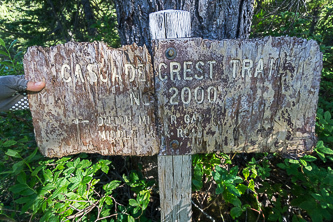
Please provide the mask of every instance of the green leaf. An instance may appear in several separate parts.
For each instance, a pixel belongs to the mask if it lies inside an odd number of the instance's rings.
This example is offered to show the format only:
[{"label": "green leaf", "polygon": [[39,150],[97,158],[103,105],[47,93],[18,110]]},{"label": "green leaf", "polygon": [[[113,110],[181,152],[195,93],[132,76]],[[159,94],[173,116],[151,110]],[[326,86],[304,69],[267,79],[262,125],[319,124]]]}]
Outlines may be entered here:
[{"label": "green leaf", "polygon": [[293,159],[289,159],[289,163],[295,164],[299,164],[299,160]]},{"label": "green leaf", "polygon": [[69,188],[68,186],[69,190],[73,191],[74,189],[75,191],[76,187],[77,189],[80,184],[80,182],[76,182],[78,183],[74,183],[70,185],[69,184]]},{"label": "green leaf", "polygon": [[305,169],[309,171],[312,171],[312,166],[310,165],[306,166],[305,165]]},{"label": "green leaf", "polygon": [[129,199],[129,205],[134,206],[134,207],[139,206],[139,203],[134,199]]},{"label": "green leaf", "polygon": [[28,196],[36,193],[36,191],[29,187],[29,189],[24,190],[21,192],[19,193],[23,196]]},{"label": "green leaf", "polygon": [[301,158],[301,159],[308,162],[312,162],[316,160],[317,160],[317,158],[313,156],[309,155],[306,155]]},{"label": "green leaf", "polygon": [[105,165],[104,164],[101,168],[102,171],[106,174],[108,174],[109,168],[109,166]]},{"label": "green leaf", "polygon": [[218,194],[222,194],[223,193],[225,188],[224,187],[223,185],[219,184],[218,184],[215,193],[216,191],[217,196]]},{"label": "green leaf", "polygon": [[10,67],[14,67],[12,63],[9,61],[1,61],[0,64],[3,65]]},{"label": "green leaf", "polygon": [[137,214],[141,208],[138,206],[139,207],[135,207],[133,210],[133,214]]},{"label": "green leaf", "polygon": [[246,185],[242,184],[238,184],[236,188],[239,190],[241,194],[244,194],[245,192],[248,188]]},{"label": "green leaf", "polygon": [[326,121],[329,121],[331,118],[331,113],[328,111],[327,111],[324,113],[324,117]]},{"label": "green leaf", "polygon": [[48,169],[44,171],[43,170],[43,175],[45,179],[46,182],[52,182],[53,181],[53,177],[52,172]]},{"label": "green leaf", "polygon": [[242,203],[239,198],[236,198],[236,197],[232,199],[231,202],[235,207],[241,207]]},{"label": "green leaf", "polygon": [[43,188],[39,191],[38,195],[42,196],[46,194],[47,193],[52,193],[50,192],[56,188],[53,184],[47,184],[46,186],[42,187]]},{"label": "green leaf", "polygon": [[255,186],[254,188],[255,185],[253,180],[251,179],[249,182],[248,188],[254,192],[255,192]]},{"label": "green leaf", "polygon": [[8,150],[5,154],[9,156],[18,158],[22,158],[18,152],[14,150],[10,149],[8,149]]},{"label": "green leaf", "polygon": [[29,202],[28,200],[23,207],[21,209],[21,214],[24,214],[27,210],[32,208],[33,205],[36,200],[34,199],[38,196],[35,195],[31,195],[33,196],[30,196]]},{"label": "green leaf", "polygon": [[26,174],[23,172],[22,172],[18,175],[17,180],[20,184],[26,184]]},{"label": "green leaf", "polygon": [[325,156],[326,155],[322,153],[317,150],[317,153],[319,157],[320,157],[323,162],[326,162]]},{"label": "green leaf", "polygon": [[72,177],[68,179],[71,183],[78,183],[82,181],[80,179],[77,175],[76,177]]},{"label": "green leaf", "polygon": [[202,181],[197,181],[199,180],[192,179],[192,182],[196,189],[199,190],[201,189],[203,185]]},{"label": "green leaf", "polygon": [[8,53],[2,50],[0,50],[0,54],[4,55],[8,57],[10,55]]},{"label": "green leaf", "polygon": [[111,197],[109,196],[105,196],[105,201],[107,205],[112,205],[113,203],[113,201]]},{"label": "green leaf", "polygon": [[325,147],[323,141],[321,141],[321,140],[317,142],[316,148],[320,148]]},{"label": "green leaf", "polygon": [[316,202],[315,200],[311,198],[311,200],[308,200],[303,202],[298,206],[301,208],[307,211],[310,211],[316,208]]},{"label": "green leaf", "polygon": [[245,180],[247,180],[248,176],[249,178],[250,172],[248,168],[244,168],[244,170],[242,172]]},{"label": "green leaf", "polygon": [[333,150],[329,148],[325,147],[320,147],[322,148],[318,148],[317,150],[322,153],[332,155],[333,154]]},{"label": "green leaf", "polygon": [[39,173],[38,172],[44,167],[42,165],[38,166],[32,173],[31,176],[35,176]]},{"label": "green leaf", "polygon": [[55,215],[53,214],[52,210],[53,209],[49,210],[45,212],[44,213],[43,217],[39,220],[42,221],[49,221],[50,218],[52,218],[50,217]]},{"label": "green leaf", "polygon": [[10,191],[14,193],[19,193],[25,190],[31,188],[26,184],[17,184],[9,188],[9,192]]},{"label": "green leaf", "polygon": [[135,219],[130,215],[129,214],[127,220],[128,218],[128,222],[135,222]]},{"label": "green leaf", "polygon": [[240,216],[241,216],[242,212],[243,212],[241,208],[239,207],[234,207],[230,210],[230,214],[232,217],[234,219]]},{"label": "green leaf", "polygon": [[212,172],[213,177],[216,182],[220,182],[221,180],[221,174],[218,172],[214,172],[216,171]]},{"label": "green leaf", "polygon": [[[111,215],[110,210],[111,209],[104,209],[104,207],[101,213],[102,217],[105,217]],[[104,222],[103,219],[102,222]],[[106,219],[105,222],[107,222]],[[111,220],[109,221],[111,222]]]},{"label": "green leaf", "polygon": [[26,203],[32,200],[33,201],[36,199],[37,195],[30,195],[32,196],[23,197],[16,200],[15,199],[15,203],[22,204]]},{"label": "green leaf", "polygon": [[83,196],[85,191],[86,191],[87,187],[87,185],[82,183],[80,183],[80,184],[77,191],[80,196]]},{"label": "green leaf", "polygon": [[307,166],[307,162],[305,160],[301,159],[300,160],[300,161],[303,166]]},{"label": "green leaf", "polygon": [[15,163],[12,168],[13,169],[13,173],[16,175],[20,173],[23,169],[24,163],[25,165],[24,161],[20,161],[16,163]]},{"label": "green leaf", "polygon": [[35,156],[38,150],[38,148],[37,148],[25,159],[27,163],[31,163],[30,162]]},{"label": "green leaf", "polygon": [[0,46],[1,44],[4,48],[5,46],[5,41],[4,43],[3,39],[0,38]]},{"label": "green leaf", "polygon": [[8,50],[12,48],[12,47],[17,41],[17,39],[13,40],[8,48]]},{"label": "green leaf", "polygon": [[92,177],[90,176],[85,176],[82,181],[83,184],[88,184],[92,179]]},{"label": "green leaf", "polygon": [[323,221],[323,217],[321,213],[317,210],[314,211],[310,212],[309,213],[309,214],[313,222],[321,222]]},{"label": "green leaf", "polygon": [[241,196],[241,194],[239,190],[233,185],[229,184],[226,185],[228,191],[236,196],[239,196],[237,197]]},{"label": "green leaf", "polygon": [[67,193],[67,187],[60,187],[56,189],[52,194],[50,198],[51,199],[53,199],[57,197],[62,193]]},{"label": "green leaf", "polygon": [[118,187],[121,182],[117,180],[114,180],[109,183],[103,186],[103,189],[108,192],[110,192]]},{"label": "green leaf", "polygon": [[58,179],[57,178],[55,185],[56,187],[60,187],[67,186],[69,183],[67,179],[63,177]]},{"label": "green leaf", "polygon": [[278,163],[277,166],[282,169],[286,169],[286,165],[283,163]]}]

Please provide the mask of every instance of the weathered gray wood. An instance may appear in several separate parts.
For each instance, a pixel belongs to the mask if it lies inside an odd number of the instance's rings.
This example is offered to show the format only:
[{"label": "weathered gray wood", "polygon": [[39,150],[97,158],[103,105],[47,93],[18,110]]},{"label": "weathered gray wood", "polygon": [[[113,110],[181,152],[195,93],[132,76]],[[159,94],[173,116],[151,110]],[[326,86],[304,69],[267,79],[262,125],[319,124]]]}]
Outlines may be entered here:
[{"label": "weathered gray wood", "polygon": [[[297,154],[309,151],[316,145],[315,126],[315,121],[322,64],[322,54],[317,43],[312,40],[308,41],[303,39],[284,37],[274,38],[268,37],[263,39],[210,41],[199,38],[195,39],[154,40],[153,48],[154,54],[155,84],[159,111],[158,116],[164,149],[159,153],[169,155],[220,152],[228,153],[243,152],[284,152]],[[171,48],[175,48],[177,55],[174,59],[168,59],[165,52]]]},{"label": "weathered gray wood", "polygon": [[82,152],[91,153],[99,153],[103,155],[153,155],[159,152],[159,143],[156,131],[154,109],[154,83],[152,73],[151,58],[146,47],[139,47],[135,44],[117,49],[113,49],[102,43],[78,43],[71,42],[49,48],[35,47],[30,47],[24,58],[24,65],[26,78],[33,81],[46,80],[46,87],[41,93],[29,95],[30,108],[32,113],[37,143],[43,154],[49,157],[59,157]]},{"label": "weathered gray wood", "polygon": [[156,0],[152,1],[148,0],[133,0],[131,1],[115,0],[117,14],[119,35],[123,45],[135,43],[142,46],[145,44],[150,49],[149,23],[148,14],[159,11],[170,9],[187,11],[191,13],[191,23],[192,37],[200,37],[210,39],[224,39],[247,38],[250,32],[251,23],[253,12],[253,8],[254,0],[218,0],[214,1],[200,0],[184,0],[180,1],[176,0]]},{"label": "weathered gray wood", "polygon": [[160,199],[161,213],[161,221],[166,221],[171,222],[175,221],[182,222],[191,221],[192,210],[191,203],[191,186],[192,182],[191,179],[192,159],[190,155],[173,155],[171,156],[158,156],[158,166],[159,188]]},{"label": "weathered gray wood", "polygon": [[[192,159],[190,155],[182,155],[178,156],[158,156],[158,164],[159,186],[161,213],[161,221],[180,222],[187,222],[192,220],[191,188],[192,178],[191,179]],[[190,34],[190,13],[188,12],[177,10],[167,10],[150,14],[150,27],[152,39],[175,38],[188,37]],[[161,144],[161,149],[164,150],[164,143]]]}]

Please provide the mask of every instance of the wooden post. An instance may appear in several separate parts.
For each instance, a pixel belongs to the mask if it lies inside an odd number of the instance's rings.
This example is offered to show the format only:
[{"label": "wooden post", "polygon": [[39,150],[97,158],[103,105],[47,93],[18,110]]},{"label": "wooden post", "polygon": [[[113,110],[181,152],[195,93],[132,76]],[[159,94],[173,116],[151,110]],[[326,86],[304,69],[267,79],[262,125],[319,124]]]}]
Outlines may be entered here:
[{"label": "wooden post", "polygon": [[[180,222],[187,222],[192,220],[191,192],[191,179],[192,160],[191,155],[178,155],[176,156],[158,156],[158,164],[159,186],[161,213],[161,221]],[[149,15],[150,31],[152,39],[182,38],[187,37],[191,37],[191,21],[190,13],[186,11],[176,10],[167,10],[163,11],[160,11]]]}]

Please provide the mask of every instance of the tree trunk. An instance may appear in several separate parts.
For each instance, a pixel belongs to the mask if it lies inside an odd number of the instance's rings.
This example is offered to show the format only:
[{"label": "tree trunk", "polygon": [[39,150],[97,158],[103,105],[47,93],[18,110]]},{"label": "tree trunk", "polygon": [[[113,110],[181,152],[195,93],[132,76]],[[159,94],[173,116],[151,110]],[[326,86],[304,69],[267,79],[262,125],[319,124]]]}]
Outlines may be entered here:
[{"label": "tree trunk", "polygon": [[86,23],[87,21],[87,29],[89,36],[95,36],[96,34],[96,29],[91,26],[95,24],[95,20],[92,8],[91,9],[90,1],[88,0],[81,0],[81,4],[82,3],[85,15]]},{"label": "tree trunk", "polygon": [[250,31],[253,9],[254,0],[218,0],[214,1],[204,0],[177,0],[133,0],[131,1],[115,0],[118,19],[119,33],[122,45],[136,43],[141,46],[145,44],[150,49],[149,18],[149,14],[160,10],[173,9],[189,11],[191,13],[192,29],[192,37],[200,37],[208,39],[223,39],[248,38]]},{"label": "tree trunk", "polygon": [[[205,0],[127,0],[114,0],[116,7],[118,22],[119,37],[122,45],[126,45],[135,43],[141,46],[146,45],[151,53],[151,39],[149,25],[149,14],[153,12],[170,9],[184,10],[191,12],[191,23],[192,37],[200,37],[208,39],[216,40],[240,38],[249,38],[251,24],[253,13],[254,0],[217,0],[213,1]],[[148,162],[152,163],[156,166],[156,156],[144,157],[143,165],[144,169]],[[147,174],[156,177],[157,172],[155,166],[152,170],[148,170]],[[135,163],[136,158],[132,159]]]}]

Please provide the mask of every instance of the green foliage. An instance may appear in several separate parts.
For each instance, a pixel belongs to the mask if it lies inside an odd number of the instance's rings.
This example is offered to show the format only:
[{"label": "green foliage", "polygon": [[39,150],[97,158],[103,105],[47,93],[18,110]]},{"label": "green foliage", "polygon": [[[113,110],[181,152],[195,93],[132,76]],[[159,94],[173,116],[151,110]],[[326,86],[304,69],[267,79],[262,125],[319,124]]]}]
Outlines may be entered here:
[{"label": "green foliage", "polygon": [[81,1],[51,0],[46,1],[40,0],[24,0],[16,1],[6,0],[1,2],[0,11],[0,38],[11,40],[13,36],[23,42],[25,47],[35,45],[49,46],[72,41],[82,42],[99,40],[107,43],[113,47],[120,47],[120,42],[116,29],[117,23],[114,1],[107,0],[87,1],[89,0]]},{"label": "green foliage", "polygon": [[[150,221],[148,211],[155,181],[145,179],[143,175],[133,170],[121,169],[115,167],[110,157],[83,154],[56,159],[46,158],[40,154],[34,140],[31,114],[27,111],[14,111],[16,112],[0,113],[0,220],[5,219],[9,221],[14,217],[22,221],[129,221]],[[7,57],[8,63],[1,64],[2,75],[13,74],[21,67],[23,63],[16,63],[8,50],[16,43],[14,41],[8,48],[0,37],[0,45],[5,50],[1,53]],[[13,64],[10,68],[8,64]]]},{"label": "green foliage", "polygon": [[[154,185],[154,182],[148,182],[133,171],[127,176],[119,177],[119,180],[113,179],[110,170],[114,170],[111,161],[100,156],[89,160],[88,155],[83,154],[73,157],[64,157],[60,159],[50,159],[42,157],[39,153],[38,148],[28,153],[23,150],[24,143],[20,141],[10,140],[1,140],[0,149],[3,157],[1,161],[2,173],[0,173],[1,189],[1,203],[4,205],[0,214],[24,218],[28,217],[37,221],[70,221],[71,219],[87,221],[109,220],[119,218],[128,218],[128,221],[134,221],[134,219],[139,219],[143,221],[148,221],[145,215],[145,213],[150,201],[151,188],[147,187]],[[120,193],[124,193],[123,189],[129,187],[134,192],[129,194],[125,199]],[[9,215],[8,212],[16,212]],[[12,181],[9,185],[7,181]]]},{"label": "green foliage", "polygon": [[[305,155],[299,159],[284,159],[277,155],[267,154],[256,154],[246,165],[240,168],[233,159],[231,163],[215,166],[214,172],[210,172],[213,176],[210,181],[204,179],[201,181],[203,190],[196,189],[196,193],[206,192],[207,184],[212,183],[216,184],[215,188],[210,188],[209,192],[215,192],[210,197],[205,200],[212,206],[220,206],[221,215],[229,215],[233,219],[244,221],[247,217],[267,219],[270,221],[283,221],[283,218],[289,218],[288,221],[305,221],[304,218],[311,218],[312,221],[331,221],[333,218],[333,199],[332,195],[333,185],[333,170],[329,167],[320,167],[319,159],[324,162],[330,160],[333,156],[333,150],[324,146],[322,141],[319,141],[315,150],[314,155]],[[194,162],[194,169],[202,167]],[[196,195],[198,202],[202,201],[200,195]],[[220,156],[221,163],[226,161]],[[321,158],[319,152],[326,156]],[[200,155],[196,155],[196,159],[200,159]],[[208,175],[203,174],[203,178]],[[207,158],[206,154],[203,158]]]},{"label": "green foliage", "polygon": [[17,40],[12,41],[8,47],[7,47],[5,42],[4,40],[0,38],[0,76],[5,75],[12,75],[23,74],[23,67],[22,60],[23,54],[21,51],[13,53],[14,47],[17,42]]}]

